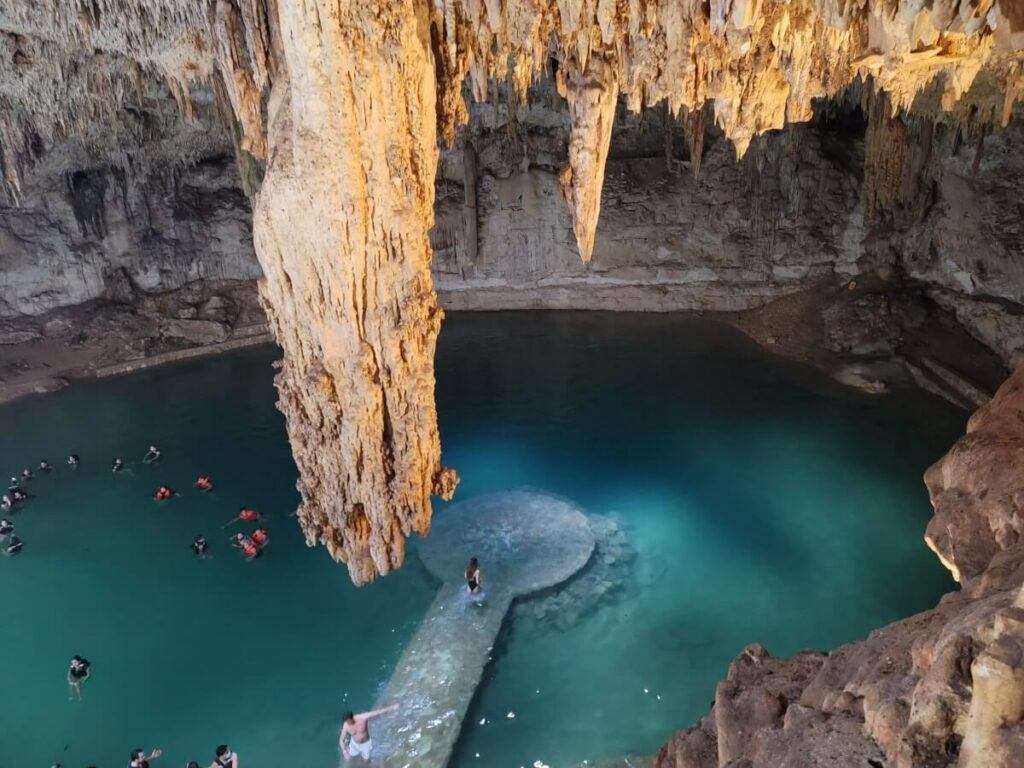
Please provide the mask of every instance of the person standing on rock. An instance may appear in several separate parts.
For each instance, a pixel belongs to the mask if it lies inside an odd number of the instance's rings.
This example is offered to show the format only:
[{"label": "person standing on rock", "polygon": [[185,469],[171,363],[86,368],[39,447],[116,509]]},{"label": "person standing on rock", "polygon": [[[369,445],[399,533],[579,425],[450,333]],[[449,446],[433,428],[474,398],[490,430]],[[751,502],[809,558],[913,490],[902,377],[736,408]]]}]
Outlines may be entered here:
[{"label": "person standing on rock", "polygon": [[[349,761],[353,755],[357,755],[368,761],[371,755],[372,743],[368,728],[369,720],[398,710],[400,705],[396,703],[390,707],[357,714],[350,711],[344,714],[339,739],[339,743],[345,760]],[[346,744],[346,734],[350,738]]]}]

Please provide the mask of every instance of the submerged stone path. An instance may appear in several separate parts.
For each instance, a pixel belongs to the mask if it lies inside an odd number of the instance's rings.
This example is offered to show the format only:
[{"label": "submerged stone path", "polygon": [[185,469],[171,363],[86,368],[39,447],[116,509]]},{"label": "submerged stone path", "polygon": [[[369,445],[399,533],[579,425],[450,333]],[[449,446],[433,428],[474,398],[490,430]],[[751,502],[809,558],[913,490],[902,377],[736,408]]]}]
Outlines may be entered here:
[{"label": "submerged stone path", "polygon": [[[443,583],[420,628],[407,647],[375,708],[382,708],[399,701],[400,711],[380,717],[370,725],[375,750],[371,765],[386,768],[444,768],[455,745],[464,718],[487,663],[501,624],[514,599],[563,583],[587,563],[596,543],[584,513],[564,500],[536,492],[516,491],[481,496],[449,507],[436,516],[429,536],[418,550],[426,567]],[[463,571],[471,555],[479,558],[485,594],[479,605],[468,598]]]}]

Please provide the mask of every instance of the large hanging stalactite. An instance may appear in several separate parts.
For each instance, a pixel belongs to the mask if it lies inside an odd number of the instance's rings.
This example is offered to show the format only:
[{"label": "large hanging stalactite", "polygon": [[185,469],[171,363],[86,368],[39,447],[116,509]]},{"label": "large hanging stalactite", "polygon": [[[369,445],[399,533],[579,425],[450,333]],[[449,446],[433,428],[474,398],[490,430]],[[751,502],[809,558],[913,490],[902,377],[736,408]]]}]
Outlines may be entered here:
[{"label": "large hanging stalactite", "polygon": [[429,531],[431,493],[451,496],[457,477],[442,468],[434,402],[433,356],[442,314],[431,284],[427,233],[433,221],[434,180],[438,155],[435,114],[436,86],[424,7],[410,0],[382,6],[366,1],[342,5],[312,1],[280,7],[280,19],[287,75],[276,82],[270,99],[269,164],[254,214],[255,244],[266,276],[261,288],[274,331],[286,354],[277,384],[300,477],[302,498],[299,517],[310,543],[321,541],[335,558],[347,563],[353,580],[360,584],[401,565],[405,535]]}]

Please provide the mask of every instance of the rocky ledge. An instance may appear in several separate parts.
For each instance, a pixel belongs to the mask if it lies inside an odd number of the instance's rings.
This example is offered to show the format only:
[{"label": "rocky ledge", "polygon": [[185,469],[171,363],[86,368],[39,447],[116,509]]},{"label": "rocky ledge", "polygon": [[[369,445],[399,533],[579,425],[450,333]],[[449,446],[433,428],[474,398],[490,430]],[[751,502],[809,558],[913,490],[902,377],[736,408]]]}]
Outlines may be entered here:
[{"label": "rocky ledge", "polygon": [[830,653],[806,651],[790,659],[773,658],[760,644],[748,645],[730,665],[726,679],[718,684],[711,712],[694,727],[677,733],[655,758],[655,768],[815,768],[827,766],[1006,768],[1024,764],[1024,523],[1024,366],[1019,367],[987,406],[973,414],[964,437],[924,476],[936,512],[925,538],[962,586],[944,597],[935,609],[904,619]]}]

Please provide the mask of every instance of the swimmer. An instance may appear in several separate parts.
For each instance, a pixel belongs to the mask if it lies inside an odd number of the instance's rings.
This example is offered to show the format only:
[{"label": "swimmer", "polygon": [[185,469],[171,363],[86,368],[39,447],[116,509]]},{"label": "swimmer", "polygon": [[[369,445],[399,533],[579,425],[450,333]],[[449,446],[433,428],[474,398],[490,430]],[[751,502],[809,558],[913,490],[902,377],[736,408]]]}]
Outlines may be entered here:
[{"label": "swimmer", "polygon": [[155,446],[151,445],[148,450],[143,459],[143,463],[152,463],[157,461],[161,458],[161,453],[159,449]]},{"label": "swimmer", "polygon": [[268,532],[262,528],[258,528],[251,534],[251,539],[256,545],[261,547],[265,546],[269,538]]},{"label": "swimmer", "polygon": [[69,687],[69,701],[73,700],[77,695],[78,700],[82,700],[80,685],[90,677],[91,671],[91,663],[82,657],[75,655],[71,660],[67,676]]},{"label": "swimmer", "polygon": [[238,515],[234,518],[222,526],[222,529],[227,527],[239,521],[250,522],[258,521],[261,516],[257,511],[242,506]]},{"label": "swimmer", "polygon": [[247,560],[251,560],[260,556],[262,549],[248,536],[239,532],[233,536],[231,540],[234,547],[240,550]]},{"label": "swimmer", "polygon": [[22,471],[21,475],[24,480],[28,480],[32,478],[33,474],[30,468],[26,467]]},{"label": "swimmer", "polygon": [[[371,719],[399,710],[398,703],[383,709],[357,714],[350,711],[344,714],[339,739],[339,744],[346,762],[354,755],[360,756],[365,760],[369,761],[372,750],[372,743],[368,728],[368,723]],[[349,738],[347,744],[345,738],[347,734]]]},{"label": "swimmer", "polygon": [[239,764],[239,760],[237,754],[232,751],[227,745],[219,745],[215,752],[215,759],[209,768],[238,768]]},{"label": "swimmer", "polygon": [[124,461],[119,457],[114,459],[112,463],[111,470],[115,473],[121,471],[124,466]]},{"label": "swimmer", "polygon": [[12,476],[9,482],[8,491],[12,491],[19,489],[20,487],[19,481],[17,477]]},{"label": "swimmer", "polygon": [[14,533],[15,529],[14,525],[6,519],[0,519],[0,542],[5,541]]},{"label": "swimmer", "polygon": [[160,486],[154,494],[153,498],[158,501],[170,500],[177,493],[167,486]]},{"label": "swimmer", "polygon": [[482,574],[476,557],[472,557],[467,566],[465,573],[467,584],[468,593],[475,596],[481,595],[483,590],[482,583]]},{"label": "swimmer", "polygon": [[13,502],[17,502],[27,500],[28,496],[22,489],[18,488],[11,491],[11,495]]},{"label": "swimmer", "polygon": [[39,470],[46,472],[53,472],[53,467],[48,461],[44,459],[39,462]]},{"label": "swimmer", "polygon": [[11,510],[14,504],[13,500],[10,496],[5,494],[0,501],[0,507],[3,511],[7,511]]},{"label": "swimmer", "polygon": [[154,749],[147,757],[144,750],[140,749],[134,749],[131,753],[128,768],[150,768],[149,761],[158,758],[162,755],[162,750],[158,749]]},{"label": "swimmer", "polygon": [[4,550],[5,555],[15,555],[19,554],[23,546],[23,542],[16,536],[12,536]]},{"label": "swimmer", "polygon": [[195,555],[201,558],[207,554],[208,548],[208,543],[204,536],[198,534],[194,539],[191,545],[191,548]]},{"label": "swimmer", "polygon": [[77,468],[80,462],[78,455],[74,454],[70,454],[66,463],[70,466]]},{"label": "swimmer", "polygon": [[213,489],[213,483],[209,476],[202,475],[197,478],[193,486],[203,491],[209,491]]}]

